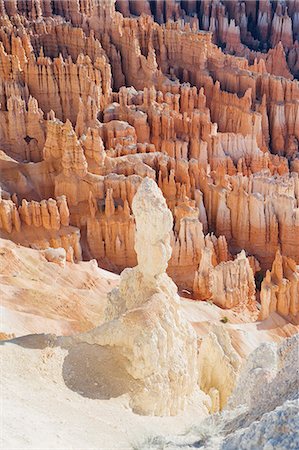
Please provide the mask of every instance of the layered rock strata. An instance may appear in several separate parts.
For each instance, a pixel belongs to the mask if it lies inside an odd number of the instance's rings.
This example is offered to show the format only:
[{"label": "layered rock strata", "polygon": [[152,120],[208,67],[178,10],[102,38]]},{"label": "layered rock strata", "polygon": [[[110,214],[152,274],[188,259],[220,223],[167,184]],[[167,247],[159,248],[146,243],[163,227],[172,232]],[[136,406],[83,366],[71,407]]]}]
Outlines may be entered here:
[{"label": "layered rock strata", "polygon": [[51,198],[40,202],[23,200],[18,207],[18,198],[14,195],[13,200],[0,199],[0,235],[18,243],[24,245],[39,249],[58,248],[63,248],[66,253],[66,257],[68,261],[78,261],[82,260],[82,252],[80,242],[80,230],[69,225],[69,211],[65,196],[57,197],[57,201]]},{"label": "layered rock strata", "polygon": [[[91,0],[85,2],[37,0],[33,2],[12,0],[0,3],[0,109],[1,233],[13,240],[28,245],[73,248],[75,259],[85,259],[96,258],[100,266],[117,272],[136,265],[137,257],[134,249],[135,229],[132,208],[133,198],[144,177],[156,180],[174,217],[171,239],[172,253],[167,270],[181,290],[187,289],[195,299],[212,301],[224,308],[248,309],[256,318],[256,292],[254,276],[263,277],[272,266],[279,248],[283,257],[299,263],[298,162],[299,118],[298,57],[298,11],[294,2],[167,2]],[[43,226],[41,210],[45,201],[66,196],[69,213],[69,225],[54,224],[50,230]],[[279,314],[296,317],[296,307],[279,307]],[[274,304],[263,287],[261,294],[262,304]],[[292,284],[290,298],[296,298],[298,294]],[[295,278],[284,268],[285,273],[281,279]],[[25,215],[27,201],[33,216]],[[263,286],[273,283],[268,274]],[[22,199],[23,206],[16,205],[15,197]],[[17,215],[20,208],[23,213],[20,225]],[[296,304],[297,300],[290,300],[287,305]],[[20,241],[20,232],[27,238]]]}]

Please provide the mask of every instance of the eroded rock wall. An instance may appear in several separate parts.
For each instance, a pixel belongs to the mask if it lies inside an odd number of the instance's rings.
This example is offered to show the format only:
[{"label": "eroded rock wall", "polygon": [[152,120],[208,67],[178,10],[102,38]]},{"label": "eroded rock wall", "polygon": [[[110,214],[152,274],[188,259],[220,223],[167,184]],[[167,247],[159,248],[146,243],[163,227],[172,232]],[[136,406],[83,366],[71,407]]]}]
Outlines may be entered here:
[{"label": "eroded rock wall", "polygon": [[[44,238],[49,246],[62,246],[61,228],[55,225],[49,241],[41,212],[47,199],[65,196],[69,212],[69,224],[62,227],[73,227],[84,259],[96,258],[102,267],[118,272],[138,262],[134,248],[135,228],[132,207],[133,198],[143,178],[149,177],[158,184],[174,217],[174,223],[170,238],[172,254],[167,271],[181,289],[187,289],[193,297],[203,300],[211,299],[224,308],[248,309],[256,319],[255,271],[262,277],[271,269],[278,248],[283,257],[299,263],[298,228],[298,194],[299,87],[296,79],[298,66],[298,10],[294,2],[221,2],[133,2],[112,0],[76,2],[37,0],[33,2],[11,0],[0,4],[0,161],[2,196],[1,230],[17,241],[17,228],[28,227],[26,245],[39,245]],[[296,316],[296,306],[279,308],[280,314]],[[33,216],[25,215],[27,201]],[[274,282],[267,274],[264,285]],[[16,197],[25,205],[17,206]],[[267,296],[263,287],[260,298]],[[20,207],[24,217],[18,218]]]}]

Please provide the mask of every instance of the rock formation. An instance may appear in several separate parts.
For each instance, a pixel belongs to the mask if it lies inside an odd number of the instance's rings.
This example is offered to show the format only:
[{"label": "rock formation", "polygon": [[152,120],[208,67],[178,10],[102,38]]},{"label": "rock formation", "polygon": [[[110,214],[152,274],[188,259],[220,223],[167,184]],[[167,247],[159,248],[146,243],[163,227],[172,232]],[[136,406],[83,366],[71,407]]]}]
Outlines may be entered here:
[{"label": "rock formation", "polygon": [[[244,56],[250,60],[257,56],[261,58],[267,57],[275,46],[280,43],[283,50],[294,57],[292,51],[297,48],[299,34],[298,29],[298,7],[295,1],[281,2],[272,2],[268,0],[258,1],[252,0],[245,2],[240,1],[228,2],[216,2],[211,0],[197,1],[165,1],[165,8],[160,0],[149,1],[145,0],[136,2],[127,0],[117,0],[116,5],[117,9],[125,16],[146,14],[153,16],[156,22],[161,23],[179,19],[190,26],[194,30],[204,30],[211,33],[213,42],[224,48],[225,52],[240,56]],[[279,68],[279,61],[283,63],[285,59],[284,53],[275,64],[278,70],[282,70],[279,75],[283,75],[283,68]],[[298,71],[292,67],[293,74]]]},{"label": "rock formation", "polygon": [[80,242],[80,230],[69,225],[69,211],[65,196],[60,196],[55,200],[51,198],[40,202],[34,201],[29,202],[24,198],[19,207],[17,203],[17,197],[14,198],[15,202],[11,200],[0,199],[0,231],[2,236],[24,245],[39,249],[57,248],[61,248],[65,250],[68,261],[80,261],[82,258],[82,252]]},{"label": "rock formation", "polygon": [[276,253],[275,259],[272,265],[272,271],[268,270],[261,286],[261,290],[260,294],[261,304],[260,319],[263,320],[267,318],[273,311],[277,311],[280,315],[287,316],[289,315],[294,317],[298,316],[299,310],[299,275],[298,266],[293,259],[281,255],[279,249]]},{"label": "rock formation", "polygon": [[232,346],[229,334],[222,326],[213,326],[210,332],[203,339],[199,346],[198,355],[199,379],[199,385],[202,390],[210,395],[212,403],[212,413],[217,412],[225,406],[236,384],[239,373],[241,362],[239,355]]},{"label": "rock formation", "polygon": [[[215,449],[299,448],[297,353],[299,314],[299,1],[291,0],[0,0],[0,294],[4,319],[0,331],[4,353],[4,419],[3,448],[58,448],[196,448]],[[136,439],[159,430],[169,434],[168,439],[152,438],[139,446]],[[207,418],[186,434],[192,423]],[[173,429],[181,435],[172,439]]]},{"label": "rock formation", "polygon": [[[165,449],[188,448],[195,449],[201,447],[214,450],[242,448],[251,449],[272,447],[279,448],[289,448],[298,445],[299,439],[297,428],[298,424],[298,372],[294,366],[298,351],[298,335],[284,340],[281,344],[267,343],[262,344],[248,356],[248,361],[243,364],[238,382],[226,407],[221,414],[213,415],[198,423],[187,432],[171,436],[152,436],[152,448],[158,450],[162,445]],[[139,443],[140,447],[144,446],[144,442]]]},{"label": "rock formation", "polygon": [[223,308],[232,308],[236,306],[250,309],[254,308],[255,300],[255,286],[254,275],[248,259],[243,251],[239,254],[234,261],[221,262],[220,264],[214,267],[211,261],[211,252],[207,248],[206,255],[202,257],[199,267],[194,279],[193,291],[195,296],[201,299],[211,299],[214,303]]},{"label": "rock formation", "polygon": [[[84,2],[36,0],[32,2],[11,0],[0,4],[0,161],[2,197],[0,208],[1,234],[13,241],[38,248],[63,247],[69,260],[96,259],[100,267],[120,273],[124,268],[136,266],[137,256],[134,249],[135,229],[132,208],[133,198],[143,178],[148,177],[156,181],[173,215],[174,223],[170,238],[172,254],[167,271],[181,290],[187,289],[193,298],[212,301],[224,308],[247,309],[256,318],[256,301],[260,296],[256,291],[254,275],[263,276],[271,269],[277,251],[299,264],[298,161],[299,122],[298,51],[298,9],[294,2],[268,2],[162,1],[90,0]],[[57,200],[64,196],[68,207],[61,212]],[[293,318],[297,314],[292,306],[290,314]]]},{"label": "rock formation", "polygon": [[[136,223],[135,250],[137,254],[138,265],[131,269],[126,269],[121,273],[120,286],[110,293],[106,310],[106,324],[93,330],[81,338],[84,342],[103,346],[111,352],[111,357],[123,363],[123,369],[128,375],[134,390],[130,392],[130,404],[134,411],[142,414],[165,415],[174,415],[184,408],[186,402],[196,391],[198,373],[197,368],[197,342],[195,333],[190,325],[183,317],[180,311],[180,302],[175,285],[165,272],[171,255],[170,236],[172,230],[173,220],[162,194],[153,180],[145,178],[137,191],[132,205]],[[126,390],[130,391],[130,382]]]}]

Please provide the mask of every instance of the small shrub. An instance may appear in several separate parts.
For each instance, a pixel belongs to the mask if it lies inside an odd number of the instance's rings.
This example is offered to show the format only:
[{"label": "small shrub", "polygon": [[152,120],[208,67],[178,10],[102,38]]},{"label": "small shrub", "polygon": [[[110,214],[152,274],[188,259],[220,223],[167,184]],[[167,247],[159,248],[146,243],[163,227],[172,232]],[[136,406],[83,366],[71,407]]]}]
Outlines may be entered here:
[{"label": "small shrub", "polygon": [[224,317],[220,319],[220,322],[225,323],[229,322],[229,321],[228,317],[224,316]]}]

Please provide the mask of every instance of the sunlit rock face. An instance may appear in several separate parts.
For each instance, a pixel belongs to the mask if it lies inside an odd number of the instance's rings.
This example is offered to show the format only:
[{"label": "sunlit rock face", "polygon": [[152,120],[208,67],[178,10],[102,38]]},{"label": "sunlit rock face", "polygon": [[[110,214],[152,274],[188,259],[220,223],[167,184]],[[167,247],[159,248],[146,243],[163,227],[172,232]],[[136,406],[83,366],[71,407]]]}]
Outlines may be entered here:
[{"label": "sunlit rock face", "polygon": [[[119,288],[115,289],[109,294],[106,312],[106,323],[81,337],[82,341],[103,346],[111,351],[113,358],[122,362],[122,368],[128,375],[128,382],[123,391],[130,393],[130,404],[134,411],[141,414],[160,415],[173,415],[184,409],[188,400],[198,395],[197,340],[195,332],[180,311],[180,301],[175,284],[165,272],[171,255],[170,236],[173,221],[171,213],[160,190],[152,179],[145,178],[139,188],[133,200],[133,211],[136,222],[135,247],[137,254],[138,265],[131,269],[125,269],[121,275]],[[118,374],[111,374],[112,379]]]},{"label": "sunlit rock face", "polygon": [[[298,158],[299,123],[298,50],[298,9],[294,2],[223,2],[219,5],[209,1],[138,1],[89,0],[85,2],[37,0],[33,2],[11,0],[0,3],[0,167],[1,173],[0,236],[33,248],[64,248],[69,261],[96,259],[100,267],[119,273],[126,268],[138,265],[147,279],[164,271],[168,246],[153,245],[147,235],[136,240],[133,199],[143,179],[149,177],[160,188],[173,217],[173,226],[167,239],[172,250],[166,271],[181,291],[187,290],[192,299],[212,301],[222,308],[248,312],[249,320],[264,319],[274,310],[294,322],[298,321],[298,266],[299,261]],[[152,267],[145,255],[153,251]],[[262,306],[260,314],[257,303],[260,299]],[[277,260],[278,249],[283,263]],[[283,265],[283,274],[276,268]]]},{"label": "sunlit rock face", "polygon": [[[189,446],[212,448],[299,448],[296,439],[298,336],[284,342],[279,341],[298,333],[299,316],[299,2],[294,0],[0,0],[0,294],[7,323],[1,324],[0,339],[11,341],[0,347],[6,352],[5,395],[10,414],[6,414],[5,447],[42,444],[58,448],[126,448],[135,445],[135,436],[147,428],[179,433],[204,416],[212,415]],[[180,448],[187,436],[182,434],[172,448]],[[177,416],[164,419],[136,416]],[[31,423],[38,416],[38,427]]]}]

